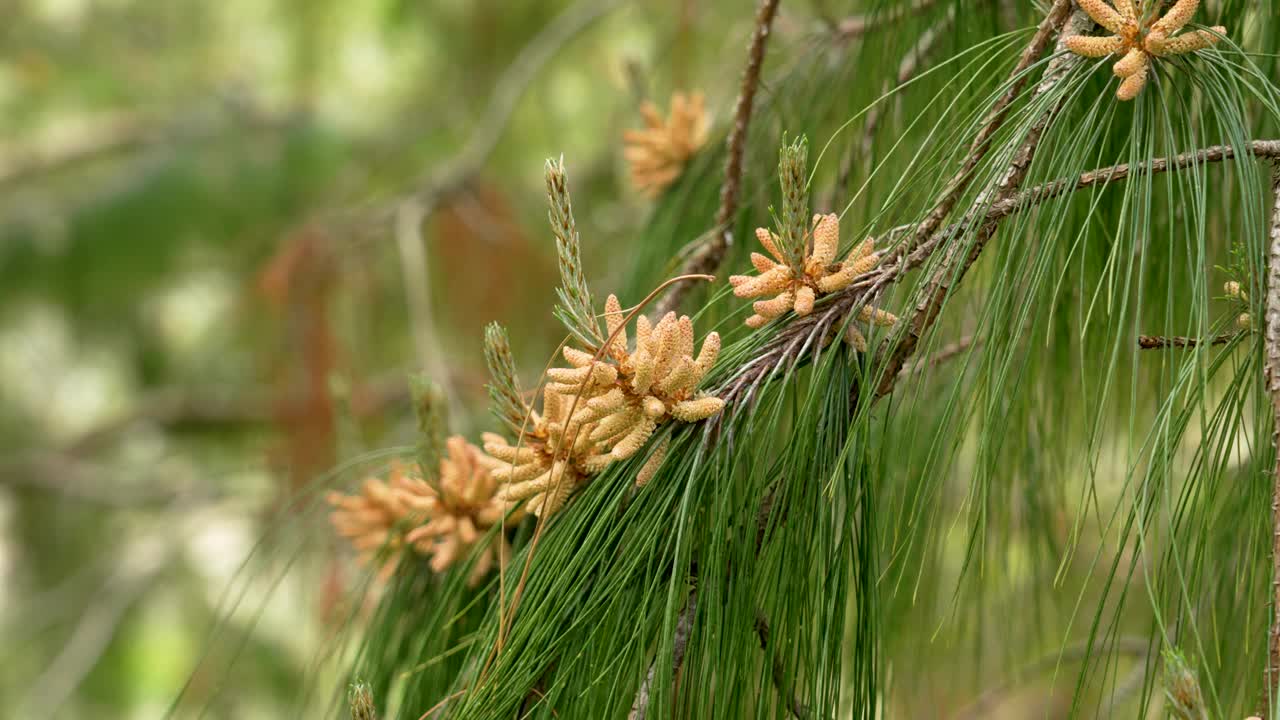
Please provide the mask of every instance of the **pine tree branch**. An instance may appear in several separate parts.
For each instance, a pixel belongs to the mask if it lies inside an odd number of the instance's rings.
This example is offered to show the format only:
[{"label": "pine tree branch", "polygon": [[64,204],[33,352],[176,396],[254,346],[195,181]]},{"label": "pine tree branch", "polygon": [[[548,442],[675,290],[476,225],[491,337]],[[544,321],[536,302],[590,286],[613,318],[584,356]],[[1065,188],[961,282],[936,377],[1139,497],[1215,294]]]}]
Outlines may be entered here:
[{"label": "pine tree branch", "polygon": [[[748,58],[735,108],[734,119],[727,141],[727,155],[718,211],[715,220],[715,228],[708,240],[687,259],[679,275],[714,274],[722,261],[732,240],[730,226],[737,211],[746,141],[767,44],[780,0],[760,0],[755,19],[755,28],[748,50]],[[677,308],[689,287],[686,283],[672,286],[656,305],[654,317],[661,317]]]},{"label": "pine tree branch", "polygon": [[[1029,677],[1058,668],[1063,664],[1088,659],[1097,648],[1091,639],[1059,650],[1048,653],[1018,672],[1018,676]],[[1014,681],[1005,681],[984,691],[976,698],[953,715],[953,720],[964,720],[991,717],[993,709],[1009,691],[1016,687]],[[1120,637],[1115,639],[1111,646],[1117,653],[1142,658],[1137,664],[1138,669],[1145,670],[1145,661],[1150,649],[1151,641],[1141,637]]]},{"label": "pine tree branch", "polygon": [[[912,315],[907,333],[890,351],[876,396],[881,397],[892,391],[900,371],[908,357],[912,355],[924,334],[936,321],[954,285],[958,284],[979,256],[1000,225],[997,220],[987,220],[979,228],[966,250],[964,243],[952,243],[929,282]],[[1083,11],[1077,9],[1067,22],[1066,10],[1071,6],[1070,0],[1058,0],[1046,19],[1062,16],[1055,25],[1047,26],[1050,31],[1059,31],[1057,54],[1050,62],[1035,94],[1040,97],[1055,87],[1080,60],[1079,56],[1065,51],[1064,38],[1082,32],[1093,23]],[[1065,100],[1064,95],[1033,123],[1012,161],[1000,180],[982,193],[992,195],[995,202],[1008,199],[1017,193],[1046,129],[1059,112]],[[1025,52],[1023,58],[1030,63],[1044,51],[1045,39],[1034,56]],[[1040,36],[1039,31],[1031,46],[1035,48]],[[1042,23],[1041,30],[1046,30],[1046,24]]]},{"label": "pine tree branch", "polygon": [[974,337],[970,334],[941,348],[926,358],[921,358],[911,367],[904,367],[899,373],[899,380],[915,375],[921,374],[948,361],[961,354],[975,345]]},{"label": "pine tree branch", "polygon": [[872,14],[855,15],[844,18],[835,25],[834,32],[837,39],[841,41],[848,41],[859,37],[872,31],[886,27],[912,15],[924,12],[936,4],[938,0],[917,0],[909,6],[898,6],[882,13]]},{"label": "pine tree branch", "polygon": [[1164,336],[1142,335],[1138,336],[1138,348],[1143,349],[1151,349],[1188,348],[1200,345],[1225,345],[1242,334],[1237,332],[1221,334],[1205,340],[1199,338],[1180,336]]},{"label": "pine tree branch", "polygon": [[1280,161],[1273,164],[1272,188],[1273,202],[1268,260],[1267,295],[1265,314],[1265,378],[1272,406],[1273,420],[1272,444],[1276,457],[1273,473],[1272,508],[1273,535],[1272,622],[1270,630],[1267,675],[1267,709],[1272,710],[1280,693]]},{"label": "pine tree branch", "polygon": [[[766,345],[758,356],[744,365],[717,389],[717,394],[729,403],[750,402],[758,388],[779,368],[813,349],[824,347],[847,314],[864,303],[873,302],[884,288],[899,281],[910,267],[911,256],[899,251],[900,262],[884,266],[836,296],[824,309],[795,319]],[[938,271],[933,275],[911,321],[910,331],[898,344],[888,359],[877,396],[881,397],[891,389],[907,358],[914,352],[922,332],[934,323],[951,286],[974,261],[998,226],[1000,218],[987,219],[980,215],[936,232],[919,250],[926,257],[943,246],[943,240],[954,236],[956,229],[976,221],[983,222],[966,254],[958,244],[950,245]],[[994,195],[993,206],[1013,197],[1024,177],[1044,131],[1058,108],[1056,104],[1034,123],[1003,176],[987,190]],[[1056,0],[1013,71],[1016,79],[1047,50],[1049,38],[1066,24],[1072,0]],[[1036,91],[1039,95],[1046,92],[1061,79],[1077,59],[1064,51],[1052,61]],[[988,113],[988,125],[979,132],[981,136],[993,136],[1008,113]],[[974,142],[970,155],[987,153],[984,144]],[[1087,16],[1078,11],[1072,22],[1080,27],[1087,21]],[[962,182],[967,185],[967,180],[953,180],[953,185]],[[899,228],[885,233],[891,237]],[[1019,88],[1025,83],[1013,82]]]},{"label": "pine tree branch", "polygon": [[[786,683],[785,668],[780,658],[774,655],[771,665],[771,676],[773,684],[781,696],[789,699],[788,710],[797,720],[808,720],[810,715],[809,710],[794,693],[794,687]],[[761,610],[757,609],[754,626],[762,651],[767,652],[771,635],[771,630],[767,619]]]},{"label": "pine tree branch", "polygon": [[997,101],[988,114],[982,128],[974,139],[960,170],[948,182],[935,206],[915,230],[914,239],[902,248],[906,251],[933,235],[953,209],[973,179],[976,168],[986,156],[996,135],[1010,112],[1013,102],[1021,93],[1029,79],[1028,69],[1042,57],[1051,39],[1061,28],[1067,19],[1072,6],[1071,0],[1056,0],[1039,26],[1029,45],[1025,48],[1011,75],[1006,91]]},{"label": "pine tree branch", "polygon": [[[896,252],[867,276],[851,285],[846,292],[855,293],[870,287],[880,287],[899,281],[905,273],[922,265],[945,240],[962,234],[975,223],[998,221],[1017,213],[1036,207],[1042,203],[1082,189],[1106,185],[1133,177],[1182,170],[1234,159],[1239,151],[1257,158],[1280,159],[1280,140],[1252,140],[1240,150],[1230,145],[1217,145],[1167,158],[1158,158],[1141,165],[1118,164],[1088,171],[1075,178],[1064,178],[1043,183],[991,204],[983,215],[949,225],[909,252]],[[912,229],[915,225],[899,225],[876,237],[875,245],[884,245]]]},{"label": "pine tree branch", "polygon": [[[673,676],[681,669],[690,637],[697,604],[697,592],[696,588],[690,593],[687,603],[678,616],[673,638],[673,650],[672,654]],[[628,717],[629,720],[645,720],[652,697],[652,689],[657,668],[657,657],[650,664],[646,677],[637,693]]]},{"label": "pine tree branch", "polygon": [[519,101],[544,66],[573,38],[610,12],[624,4],[627,0],[583,0],[564,11],[524,46],[498,81],[488,105],[461,151],[438,171],[419,181],[417,189],[401,201],[419,204],[424,215],[428,215],[440,198],[457,189],[479,171],[498,143],[514,112]]},{"label": "pine tree branch", "polygon": [[[874,137],[886,112],[887,100],[874,106],[868,112],[860,142],[850,144],[841,160],[836,180],[822,201],[815,206],[833,211],[836,199],[846,194],[857,154],[853,151],[860,150],[862,158],[871,159]],[[921,35],[899,62],[896,78],[897,85],[901,86],[913,79],[918,72],[924,60],[936,46],[938,40],[955,20],[955,8],[949,8],[947,13]],[[889,92],[890,86],[886,80],[881,94]]]}]

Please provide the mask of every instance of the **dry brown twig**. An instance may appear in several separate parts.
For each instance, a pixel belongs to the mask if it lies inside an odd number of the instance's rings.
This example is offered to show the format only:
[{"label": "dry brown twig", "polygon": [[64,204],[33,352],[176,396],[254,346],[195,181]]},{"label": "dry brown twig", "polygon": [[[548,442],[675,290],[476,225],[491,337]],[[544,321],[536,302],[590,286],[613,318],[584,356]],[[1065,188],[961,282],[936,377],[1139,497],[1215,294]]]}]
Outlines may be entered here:
[{"label": "dry brown twig", "polygon": [[[755,17],[754,31],[748,49],[748,60],[743,72],[742,81],[727,142],[727,155],[718,211],[715,220],[715,229],[707,241],[687,258],[679,274],[715,274],[732,240],[730,225],[737,211],[746,141],[767,44],[780,0],[761,0]],[[677,308],[688,289],[688,285],[675,285],[658,301],[653,316],[661,317]]]},{"label": "dry brown twig", "polygon": [[1240,333],[1227,333],[1215,336],[1206,340],[1198,338],[1181,336],[1169,336],[1139,335],[1137,341],[1139,349],[1176,349],[1189,348],[1204,345],[1220,345],[1228,343],[1240,335]]},{"label": "dry brown twig", "polygon": [[834,28],[834,36],[841,41],[848,41],[859,37],[875,30],[884,28],[912,15],[926,11],[936,4],[938,0],[917,0],[913,3],[905,6],[896,6],[886,12],[874,14],[855,15],[847,17],[837,23]]},{"label": "dry brown twig", "polygon": [[1277,450],[1275,467],[1273,471],[1272,507],[1273,535],[1272,559],[1273,565],[1272,620],[1268,642],[1269,646],[1267,671],[1268,705],[1273,705],[1280,691],[1280,161],[1273,163],[1272,188],[1273,204],[1271,217],[1267,269],[1267,290],[1265,312],[1265,377],[1273,414],[1273,449]]}]

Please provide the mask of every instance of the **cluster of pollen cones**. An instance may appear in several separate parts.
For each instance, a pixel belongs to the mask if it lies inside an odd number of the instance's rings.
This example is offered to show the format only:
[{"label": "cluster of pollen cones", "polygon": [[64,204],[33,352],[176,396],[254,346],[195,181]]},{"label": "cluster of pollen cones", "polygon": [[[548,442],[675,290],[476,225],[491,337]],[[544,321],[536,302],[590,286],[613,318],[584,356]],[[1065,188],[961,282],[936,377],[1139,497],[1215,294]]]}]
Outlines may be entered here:
[{"label": "cluster of pollen cones", "polygon": [[1122,81],[1117,91],[1117,99],[1124,101],[1133,100],[1146,85],[1153,58],[1173,56],[1197,51],[1215,44],[1226,31],[1225,27],[1216,26],[1208,30],[1196,30],[1176,35],[1190,20],[1198,8],[1199,0],[1178,0],[1162,17],[1154,18],[1159,3],[1152,3],[1140,10],[1135,0],[1114,0],[1114,7],[1105,0],[1078,0],[1079,6],[1096,22],[1112,34],[1104,36],[1071,36],[1063,40],[1069,50],[1085,57],[1098,58],[1116,55],[1121,57],[1113,66],[1113,71]]},{"label": "cluster of pollen cones", "polygon": [[350,496],[331,491],[327,499],[334,508],[329,518],[339,535],[348,539],[367,563],[382,552],[386,555],[379,575],[386,578],[395,568],[405,547],[430,558],[431,569],[439,573],[477,552],[468,580],[474,586],[499,562],[512,554],[500,530],[491,543],[486,537],[495,525],[516,523],[522,515],[521,511],[510,512],[499,496],[493,461],[459,435],[448,438],[435,483],[426,481],[418,465],[393,465],[386,480],[374,477],[365,480],[359,493]]},{"label": "cluster of pollen cones", "polygon": [[[605,316],[609,339],[603,349],[563,347],[563,355],[570,367],[549,370],[541,412],[530,411],[529,427],[515,446],[498,434],[485,434],[485,451],[502,465],[494,473],[506,486],[502,494],[508,501],[524,501],[526,510],[541,517],[557,511],[576,488],[612,463],[635,456],[661,424],[669,420],[692,422],[708,418],[722,410],[723,400],[697,392],[696,388],[715,361],[721,343],[717,333],[708,333],[696,358],[694,354],[694,332],[690,318],[670,313],[654,325],[643,316],[636,318],[634,350],[629,345],[623,312],[616,296],[609,295]],[[642,485],[650,479],[665,455],[665,439],[638,473],[637,482]]]},{"label": "cluster of pollen cones", "polygon": [[[788,263],[781,248],[782,238],[765,228],[756,228],[756,238],[772,258],[758,253],[751,253],[751,261],[759,275],[736,275],[729,278],[735,295],[741,298],[768,297],[753,303],[754,314],[746,319],[748,327],[757,328],[791,310],[801,316],[809,314],[820,296],[843,290],[857,278],[873,269],[881,259],[874,251],[873,240],[868,238],[852,250],[842,262],[834,262],[838,251],[840,233],[838,216],[834,214],[814,214],[810,232],[805,239],[806,248],[794,265]],[[896,315],[865,305],[859,312],[859,322],[892,327],[897,321]],[[860,352],[866,352],[866,339],[851,321],[846,327],[846,340]]]}]

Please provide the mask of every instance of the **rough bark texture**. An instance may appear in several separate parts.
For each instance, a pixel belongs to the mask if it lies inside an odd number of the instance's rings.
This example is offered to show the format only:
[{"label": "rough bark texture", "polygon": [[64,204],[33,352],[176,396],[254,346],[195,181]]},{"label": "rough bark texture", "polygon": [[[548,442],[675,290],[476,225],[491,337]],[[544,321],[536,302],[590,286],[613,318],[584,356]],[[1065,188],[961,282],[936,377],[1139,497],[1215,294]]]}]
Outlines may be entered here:
[{"label": "rough bark texture", "polygon": [[[743,72],[742,83],[735,107],[734,118],[727,141],[727,156],[719,206],[712,235],[686,262],[680,274],[715,274],[732,240],[730,226],[737,211],[746,141],[767,44],[780,0],[761,0],[757,10],[755,28],[748,49],[748,60]],[[657,304],[653,317],[659,318],[678,307],[688,289],[687,283],[672,286]]]},{"label": "rough bark texture", "polygon": [[1273,448],[1277,451],[1273,474],[1272,508],[1273,532],[1273,570],[1272,623],[1269,635],[1269,655],[1267,673],[1267,701],[1268,711],[1274,706],[1280,681],[1280,161],[1273,164],[1272,190],[1273,204],[1269,240],[1266,307],[1265,312],[1265,363],[1266,383],[1272,406],[1273,418]]}]

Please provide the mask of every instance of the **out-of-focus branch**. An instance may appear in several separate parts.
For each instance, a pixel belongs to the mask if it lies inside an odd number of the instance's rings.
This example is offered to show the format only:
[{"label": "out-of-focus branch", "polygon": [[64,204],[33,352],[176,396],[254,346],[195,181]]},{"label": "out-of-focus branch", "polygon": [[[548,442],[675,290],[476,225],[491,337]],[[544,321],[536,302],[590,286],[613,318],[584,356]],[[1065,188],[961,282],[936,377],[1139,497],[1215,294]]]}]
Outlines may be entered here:
[{"label": "out-of-focus branch", "polygon": [[[737,211],[746,141],[767,44],[780,0],[760,0],[755,17],[755,28],[748,49],[748,58],[735,108],[734,118],[727,141],[727,155],[719,205],[712,234],[685,262],[678,275],[715,274],[732,240],[730,226]],[[678,307],[689,287],[687,283],[673,284],[655,306],[654,317],[661,317]]]},{"label": "out-of-focus branch", "polygon": [[887,12],[871,14],[849,16],[839,21],[834,28],[834,34],[840,41],[847,41],[861,36],[875,30],[889,26],[904,18],[924,11],[936,4],[937,0],[916,0],[910,4],[897,6]]},{"label": "out-of-focus branch", "polygon": [[950,360],[966,351],[976,344],[972,335],[964,337],[941,348],[928,357],[917,360],[913,366],[904,368],[899,373],[899,381],[909,376],[921,374]]},{"label": "out-of-focus branch", "polygon": [[[1086,641],[1047,654],[1024,668],[1017,674],[1021,677],[1031,677],[1053,669],[1064,663],[1076,662],[1087,658],[1096,650],[1094,642]],[[1014,680],[1007,680],[984,691],[976,698],[953,715],[953,720],[968,720],[992,716],[991,711],[1016,685]],[[1139,658],[1136,676],[1140,679],[1145,675],[1145,659],[1149,651],[1151,642],[1145,638],[1135,637],[1120,637],[1115,640],[1111,647],[1117,653]],[[1132,688],[1133,682],[1126,682],[1125,687]],[[1127,688],[1117,688],[1118,695]]]},{"label": "out-of-focus branch", "polygon": [[175,557],[182,545],[170,539],[151,537],[138,542],[121,553],[123,564],[95,597],[59,654],[32,685],[17,717],[54,717],[97,663],[108,647],[127,611],[135,604]]},{"label": "out-of-focus branch", "polygon": [[0,147],[0,189],[104,159],[137,151],[165,142],[197,142],[221,136],[233,130],[270,130],[282,128],[294,121],[295,114],[269,115],[242,102],[223,101],[220,107],[205,107],[174,120],[159,121],[136,113],[116,113],[87,125],[55,133],[46,138],[36,138],[11,147]]},{"label": "out-of-focus branch", "polygon": [[[824,201],[818,207],[833,211],[836,200],[846,195],[856,157],[855,148],[866,161],[870,162],[875,135],[886,112],[888,103],[892,99],[887,99],[869,110],[864,126],[861,141],[850,145],[841,161],[836,180]],[[953,6],[945,15],[918,37],[916,41],[900,61],[895,81],[900,87],[914,78],[925,60],[935,47],[939,38],[943,36],[954,21],[955,11]],[[891,87],[886,80],[882,93],[887,93]]]},{"label": "out-of-focus branch", "polygon": [[402,203],[416,203],[424,217],[430,214],[439,200],[464,184],[481,169],[503,134],[519,101],[546,64],[572,39],[609,13],[623,5],[628,0],[583,0],[563,12],[537,34],[517,55],[500,78],[479,121],[459,153],[417,182],[410,193],[394,202],[384,213],[383,222],[393,221]]}]

